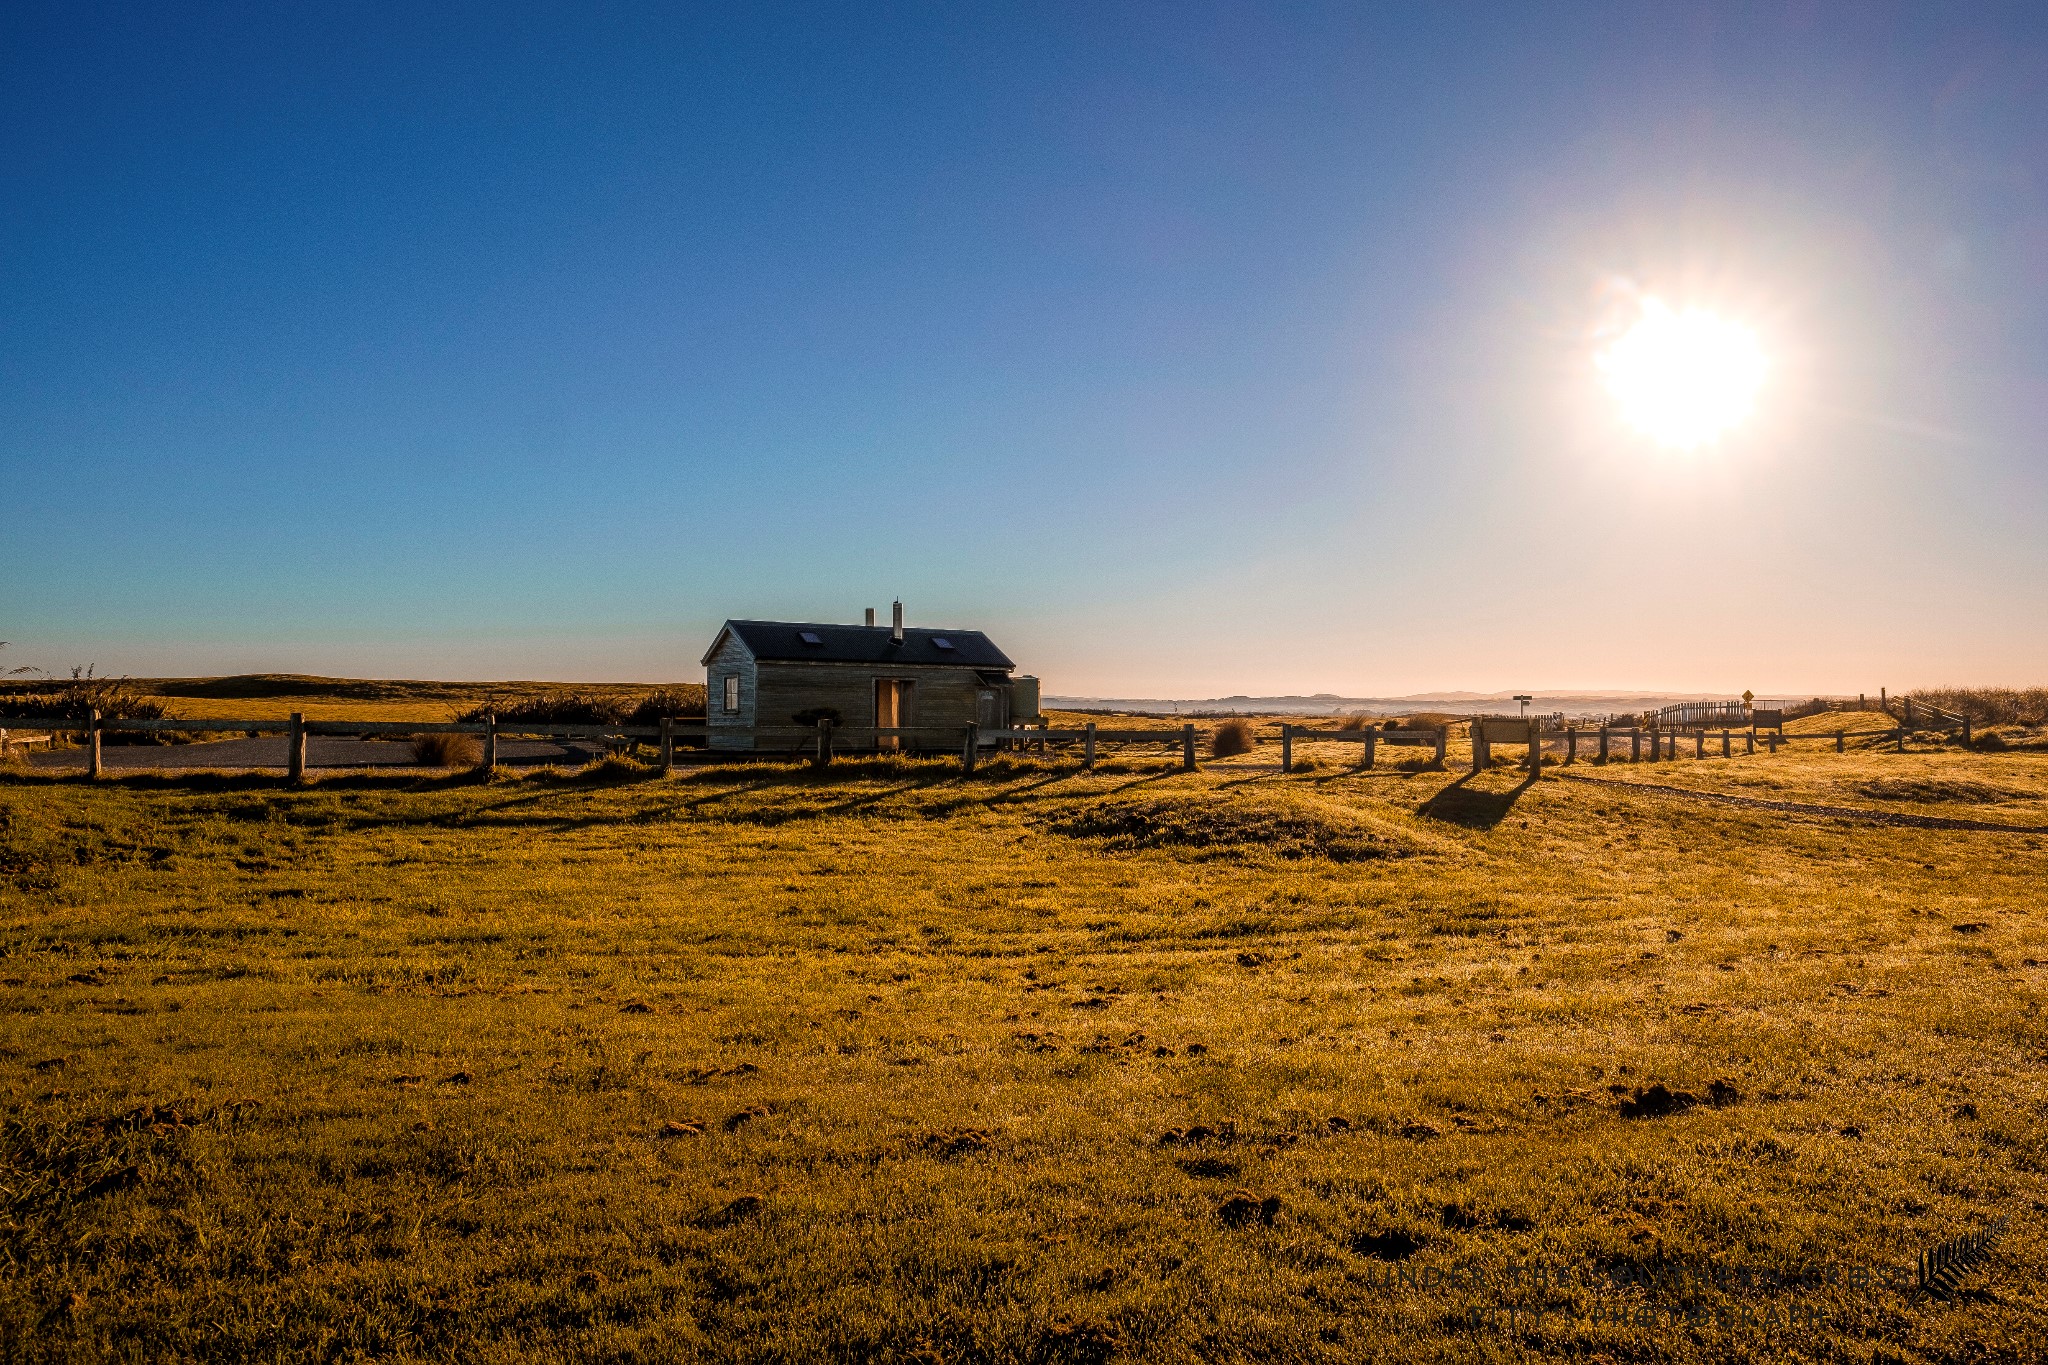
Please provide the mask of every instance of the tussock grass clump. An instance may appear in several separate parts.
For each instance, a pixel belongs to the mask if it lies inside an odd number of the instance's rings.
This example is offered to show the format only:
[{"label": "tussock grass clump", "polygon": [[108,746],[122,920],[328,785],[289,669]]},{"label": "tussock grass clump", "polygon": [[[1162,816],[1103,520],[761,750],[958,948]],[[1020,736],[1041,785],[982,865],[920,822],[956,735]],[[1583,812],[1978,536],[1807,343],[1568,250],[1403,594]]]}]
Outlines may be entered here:
[{"label": "tussock grass clump", "polygon": [[1210,739],[1210,750],[1213,757],[1223,758],[1241,755],[1251,752],[1254,746],[1254,730],[1248,721],[1239,719],[1226,721],[1217,727]]},{"label": "tussock grass clump", "polygon": [[474,735],[441,732],[415,735],[410,743],[415,760],[423,765],[447,768],[473,766],[481,761],[482,752],[480,743]]},{"label": "tussock grass clump", "polygon": [[1338,727],[1340,731],[1354,732],[1363,730],[1375,724],[1377,720],[1369,714],[1364,712],[1357,712],[1344,716]]},{"label": "tussock grass clump", "polygon": [[1408,856],[1422,851],[1418,838],[1348,808],[1292,794],[1194,793],[1143,799],[1106,801],[1056,816],[1048,822],[1056,832],[1078,838],[1101,838],[1112,849],[1185,848],[1237,855],[1255,848],[1283,858],[1320,857],[1342,862]]},{"label": "tussock grass clump", "polygon": [[587,765],[576,773],[577,778],[588,781],[625,781],[648,777],[659,771],[657,766],[625,755],[610,754]]}]

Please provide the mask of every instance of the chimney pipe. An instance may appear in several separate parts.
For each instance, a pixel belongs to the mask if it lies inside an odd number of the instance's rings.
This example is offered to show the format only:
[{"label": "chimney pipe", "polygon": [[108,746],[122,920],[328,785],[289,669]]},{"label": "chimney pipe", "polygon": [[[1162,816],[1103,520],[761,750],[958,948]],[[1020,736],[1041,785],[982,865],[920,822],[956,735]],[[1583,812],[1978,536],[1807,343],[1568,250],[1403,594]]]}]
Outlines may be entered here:
[{"label": "chimney pipe", "polygon": [[899,599],[893,603],[892,616],[892,643],[901,644],[904,639],[903,604]]},{"label": "chimney pipe", "polygon": [[875,624],[875,609],[871,607],[865,609],[865,625],[872,628]]}]

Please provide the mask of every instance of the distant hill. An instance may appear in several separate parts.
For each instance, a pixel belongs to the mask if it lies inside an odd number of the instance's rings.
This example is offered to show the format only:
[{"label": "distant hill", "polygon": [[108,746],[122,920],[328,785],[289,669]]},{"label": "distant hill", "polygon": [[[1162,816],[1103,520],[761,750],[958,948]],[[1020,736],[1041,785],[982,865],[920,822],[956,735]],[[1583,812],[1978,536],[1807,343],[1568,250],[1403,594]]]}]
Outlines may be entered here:
[{"label": "distant hill", "polygon": [[[1392,697],[1343,697],[1328,693],[1282,696],[1232,696],[1202,699],[1046,697],[1043,704],[1060,709],[1182,714],[1228,712],[1312,715],[1363,712],[1392,715],[1424,711],[1457,714],[1479,714],[1520,709],[1511,692],[1486,693],[1451,691]],[[1528,709],[1533,713],[1581,716],[1638,712],[1686,702],[1738,699],[1730,694],[1700,693],[1678,694],[1632,691],[1536,693]]]}]

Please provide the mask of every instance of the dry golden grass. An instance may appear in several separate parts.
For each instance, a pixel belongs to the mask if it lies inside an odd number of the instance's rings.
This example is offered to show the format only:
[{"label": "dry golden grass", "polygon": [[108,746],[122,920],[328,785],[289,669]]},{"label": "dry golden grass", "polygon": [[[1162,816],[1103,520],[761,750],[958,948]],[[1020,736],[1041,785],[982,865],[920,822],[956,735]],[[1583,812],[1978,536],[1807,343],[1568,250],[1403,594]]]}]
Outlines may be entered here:
[{"label": "dry golden grass", "polygon": [[[816,776],[800,768],[711,769],[664,781],[635,766],[515,779],[336,776],[299,791],[262,777],[65,781],[0,775],[0,1083],[5,1085],[0,1340],[9,1359],[920,1360],[2034,1360],[2048,1353],[2041,1160],[2048,837],[1852,825],[1591,782],[1381,770],[1078,773],[1009,758],[968,779],[952,764],[888,758]],[[1957,753],[1831,753],[1568,770],[1601,778],[2025,819],[2041,806],[2042,760]],[[2005,1237],[1954,1295],[1924,1298],[1857,1278],[2009,1214]],[[1779,1277],[1833,1267],[1848,1277],[1788,1286]]]}]

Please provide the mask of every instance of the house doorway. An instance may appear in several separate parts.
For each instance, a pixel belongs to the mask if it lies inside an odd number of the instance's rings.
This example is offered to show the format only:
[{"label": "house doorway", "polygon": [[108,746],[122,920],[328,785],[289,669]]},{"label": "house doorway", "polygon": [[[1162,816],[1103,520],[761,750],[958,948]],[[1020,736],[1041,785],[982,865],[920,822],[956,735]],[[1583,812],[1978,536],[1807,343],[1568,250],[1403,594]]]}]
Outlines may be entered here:
[{"label": "house doorway", "polygon": [[[914,684],[911,680],[875,679],[875,724],[878,729],[906,728],[913,725],[913,698]],[[896,750],[906,747],[897,735],[877,735],[877,749]]]}]

